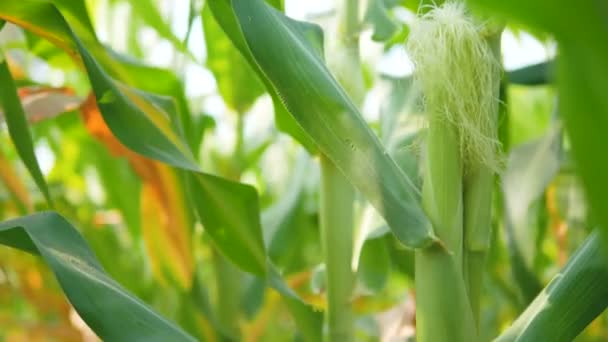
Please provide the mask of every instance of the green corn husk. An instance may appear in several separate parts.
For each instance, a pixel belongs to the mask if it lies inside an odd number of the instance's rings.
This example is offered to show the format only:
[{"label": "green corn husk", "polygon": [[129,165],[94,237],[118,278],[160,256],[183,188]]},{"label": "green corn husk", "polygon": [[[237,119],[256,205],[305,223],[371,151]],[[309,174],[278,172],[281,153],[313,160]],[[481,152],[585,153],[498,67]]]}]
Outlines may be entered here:
[{"label": "green corn husk", "polygon": [[461,172],[462,164],[454,129],[442,122],[431,122],[427,139],[427,150],[423,191],[423,205],[433,224],[436,233],[446,245],[423,249],[416,252],[415,265],[416,307],[416,332],[418,341],[473,341],[475,336],[475,325],[467,294],[462,272],[463,205]]},{"label": "green corn husk", "polygon": [[444,246],[437,246],[419,251],[416,256],[417,341],[471,341],[477,338],[476,318],[479,311],[479,293],[481,289],[481,277],[489,233],[491,192],[494,172],[500,169],[502,163],[499,153],[499,143],[496,137],[496,117],[498,110],[498,88],[500,80],[500,65],[484,35],[488,30],[486,26],[477,24],[467,12],[463,3],[448,2],[424,15],[412,26],[407,48],[416,67],[415,77],[422,90],[429,125],[426,147],[423,193],[423,206]]}]

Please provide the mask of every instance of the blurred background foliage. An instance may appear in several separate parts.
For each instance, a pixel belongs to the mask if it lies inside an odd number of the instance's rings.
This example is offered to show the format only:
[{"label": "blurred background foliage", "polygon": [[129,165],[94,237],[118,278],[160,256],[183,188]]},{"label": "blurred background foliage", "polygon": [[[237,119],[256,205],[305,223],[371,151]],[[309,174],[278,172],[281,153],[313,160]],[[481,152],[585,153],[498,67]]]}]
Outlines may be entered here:
[{"label": "blurred background foliage", "polygon": [[[199,339],[220,340],[241,334],[246,341],[280,341],[292,338],[294,326],[283,302],[264,283],[242,272],[217,253],[201,226],[194,223],[185,185],[177,170],[128,151],[109,131],[95,105],[87,77],[64,51],[28,32],[8,23],[0,32],[0,40],[31,125],[37,157],[49,185],[56,209],[78,227],[109,274],[121,284]],[[322,310],[325,301],[318,223],[319,172],[317,162],[302,146],[275,126],[272,102],[259,79],[217,23],[203,0],[86,0],[90,23],[113,57],[124,62],[146,90],[172,96],[189,121],[184,134],[204,171],[253,185],[259,191],[263,233],[269,256],[292,288],[307,302]],[[570,156],[570,145],[560,123],[550,62],[557,52],[553,38],[530,33],[523,27],[509,26],[503,37],[504,76],[501,139],[507,156],[504,173],[495,186],[493,242],[484,285],[481,330],[485,341],[506,328],[552,278],[589,233],[593,223],[588,217],[583,191]],[[418,136],[424,129],[417,90],[411,83],[412,66],[403,47],[418,1],[368,0],[362,17],[361,46],[365,93],[362,114],[403,169],[418,180]],[[354,306],[357,316],[357,337],[362,340],[408,339],[414,332],[413,257],[388,231],[386,224],[365,201],[357,201],[355,253],[358,270]],[[79,341],[96,339],[67,302],[54,277],[41,260],[8,248],[0,248],[0,339],[8,341]],[[20,160],[0,116],[0,219],[7,219],[46,208],[44,198]],[[284,6],[288,16],[318,23],[325,29],[327,45],[332,46],[336,23],[334,2],[286,0]],[[602,315],[578,338],[582,341],[608,340],[606,316]]]}]

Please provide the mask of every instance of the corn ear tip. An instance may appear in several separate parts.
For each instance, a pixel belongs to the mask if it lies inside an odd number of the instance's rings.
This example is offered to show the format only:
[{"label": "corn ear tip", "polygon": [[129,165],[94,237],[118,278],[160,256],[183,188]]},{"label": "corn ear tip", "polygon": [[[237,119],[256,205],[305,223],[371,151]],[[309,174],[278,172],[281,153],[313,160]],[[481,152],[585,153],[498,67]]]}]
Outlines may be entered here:
[{"label": "corn ear tip", "polygon": [[487,42],[485,35],[495,31],[495,26],[488,23],[477,24],[467,11],[464,4],[450,1],[440,6],[432,5],[430,11],[420,16],[413,24],[406,47],[416,67],[415,76],[423,91],[426,110],[431,114],[431,121],[436,120],[447,122],[454,126],[458,133],[466,171],[482,165],[496,172],[501,171],[500,143],[496,136],[496,120],[494,116],[497,111],[498,101],[495,88],[500,76],[500,64]]}]

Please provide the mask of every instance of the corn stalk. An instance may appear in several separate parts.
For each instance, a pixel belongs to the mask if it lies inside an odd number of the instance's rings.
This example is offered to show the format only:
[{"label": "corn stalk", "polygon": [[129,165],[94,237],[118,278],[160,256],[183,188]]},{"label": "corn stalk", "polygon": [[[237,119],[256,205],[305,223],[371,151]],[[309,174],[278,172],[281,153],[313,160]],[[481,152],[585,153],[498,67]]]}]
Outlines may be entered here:
[{"label": "corn stalk", "polygon": [[326,320],[329,328],[329,341],[353,341],[353,316],[351,299],[354,280],[354,275],[351,269],[350,264],[352,258],[353,238],[353,202],[354,190],[338,169],[325,156],[321,156],[321,218],[320,223],[322,243],[326,268],[327,306]]},{"label": "corn stalk", "polygon": [[[354,188],[327,156],[321,156],[321,220],[320,224],[326,269],[327,299],[327,321],[329,329],[329,341],[354,341],[354,333],[352,305],[352,296],[355,278],[351,264],[353,253],[353,232],[354,226],[353,213]],[[364,92],[359,55],[359,2],[354,0],[343,0],[340,4],[336,48],[329,57],[329,62],[332,70],[342,85],[357,104],[361,103]]]}]

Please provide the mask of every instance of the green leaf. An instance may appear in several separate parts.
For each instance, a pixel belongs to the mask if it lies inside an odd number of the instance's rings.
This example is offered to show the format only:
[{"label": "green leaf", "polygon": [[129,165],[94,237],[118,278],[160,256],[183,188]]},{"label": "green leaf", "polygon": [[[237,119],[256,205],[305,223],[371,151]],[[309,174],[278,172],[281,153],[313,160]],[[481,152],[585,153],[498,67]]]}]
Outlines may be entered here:
[{"label": "green leaf", "polygon": [[19,155],[50,207],[54,206],[53,205],[49,190],[36,158],[34,151],[34,147],[26,116],[20,101],[15,84],[8,67],[8,63],[0,49],[0,105],[4,110],[6,121],[8,127],[9,133]]},{"label": "green leaf", "polygon": [[517,240],[514,231],[515,229],[507,222],[505,230],[506,234],[507,243],[509,258],[511,264],[512,274],[521,293],[524,303],[530,303],[534,298],[542,289],[542,285],[536,275],[531,268],[530,261],[525,258],[521,250],[522,240]]},{"label": "green leaf", "polygon": [[562,131],[561,124],[557,122],[551,126],[544,137],[513,148],[510,153],[506,169],[502,177],[502,190],[504,197],[504,209],[506,238],[511,262],[513,275],[521,291],[525,303],[530,303],[542,288],[542,285],[533,271],[535,257],[539,252],[536,241],[540,234],[538,229],[532,229],[535,217],[531,212],[534,203],[541,198],[547,187],[559,171],[562,163]]},{"label": "green leaf", "polygon": [[608,257],[603,250],[602,241],[597,233],[593,233],[576,252],[562,271],[557,275],[553,279],[511,326],[495,341],[571,341],[590,323],[605,310],[608,305]]},{"label": "green leaf", "polygon": [[259,96],[264,92],[263,87],[255,73],[242,55],[236,48],[214,18],[208,3],[202,11],[202,20],[207,50],[207,65],[214,75],[218,83],[219,91],[227,105],[241,115],[245,113]]},{"label": "green leaf", "polygon": [[392,270],[395,272],[399,272],[406,276],[411,280],[414,280],[415,276],[415,252],[411,250],[405,249],[398,241],[394,236],[390,235],[386,237],[387,239],[387,247],[391,260],[392,266],[393,264]]},{"label": "green leaf", "polygon": [[[253,188],[209,175],[198,173],[199,168],[175,126],[177,117],[175,103],[171,100],[143,92],[115,81],[107,74],[71,30],[57,9],[49,3],[26,0],[18,3],[10,2],[0,2],[0,17],[10,20],[45,37],[76,56],[80,55],[89,77],[103,117],[113,134],[128,148],[145,156],[188,171],[192,171],[193,196],[197,199],[195,203],[201,220],[220,249],[240,267],[255,274],[264,275],[266,259],[259,219],[259,209],[257,203],[257,194]],[[240,217],[248,218],[243,221]]]},{"label": "green leaf", "polygon": [[385,237],[379,237],[381,238],[368,239],[363,246],[357,270],[357,276],[359,283],[363,286],[365,290],[374,293],[380,292],[386,286],[391,269],[391,263],[389,252],[386,243]]},{"label": "green leaf", "polygon": [[[90,79],[104,119],[116,137],[129,148],[143,155],[189,171],[190,195],[204,227],[222,252],[241,268],[257,275],[266,276],[266,280],[286,298],[288,306],[305,338],[312,341],[319,340],[323,316],[304,303],[276,276],[268,278],[265,249],[261,232],[257,194],[252,187],[197,172],[198,168],[187,146],[183,143],[180,130],[175,120],[177,116],[175,107],[180,108],[178,103],[129,87],[139,78],[121,62],[116,60],[105,48],[98,46],[90,35],[81,41],[71,30],[57,8],[48,3],[25,0],[21,2],[0,2],[0,18],[7,19],[47,39],[64,50],[73,58],[84,66]],[[284,117],[291,119],[303,137],[307,137],[286,112]],[[127,84],[119,83],[113,76]],[[234,21],[234,15],[230,14],[230,18]],[[280,102],[275,95],[276,104]]]},{"label": "green leaf", "polygon": [[364,19],[365,22],[373,26],[373,32],[372,39],[375,41],[382,42],[390,40],[399,30],[398,26],[390,16],[389,11],[391,5],[396,5],[390,0],[371,0],[368,4]]},{"label": "green leaf", "polygon": [[169,119],[159,108],[134,90],[112,79],[102,68],[72,31],[56,7],[49,3],[33,1],[5,2],[0,3],[0,17],[5,19],[43,36],[63,49],[76,58],[80,56],[86,69],[99,105],[105,121],[112,131],[125,146],[145,156],[162,161],[171,165],[195,171],[199,169],[192,155],[180,136],[176,134]]},{"label": "green leaf", "polygon": [[[313,138],[321,152],[327,156],[349,180],[384,217],[395,234],[404,244],[414,248],[427,246],[436,241],[430,222],[421,208],[419,191],[391,158],[343,90],[332,76],[316,51],[315,46],[321,46],[319,42],[311,43],[310,26],[290,19],[260,0],[232,0],[232,5],[244,37],[257,64],[282,100],[285,106],[304,130]],[[221,0],[216,0],[211,3],[225,3]]]},{"label": "green leaf", "polygon": [[288,309],[296,321],[296,323],[304,340],[312,342],[322,341],[323,314],[319,311],[315,311],[312,307],[304,303],[296,293],[284,283],[278,272],[271,264],[269,267],[269,274],[267,280],[269,285],[278,292],[280,293],[288,308]]},{"label": "green leaf", "polygon": [[136,2],[130,2],[131,6],[131,15],[140,17],[142,21],[157,32],[159,36],[171,42],[176,49],[184,53],[192,59],[195,59],[189,51],[186,44],[176,36],[171,28],[164,19],[158,9],[155,1],[149,0],[139,0]]},{"label": "green leaf", "polygon": [[273,263],[283,269],[289,269],[290,264],[293,264],[293,259],[297,257],[302,251],[301,246],[308,235],[314,235],[314,239],[318,239],[318,233],[308,234],[310,230],[304,207],[305,199],[305,183],[310,180],[312,168],[314,165],[312,159],[303,150],[299,154],[288,182],[289,186],[282,195],[280,195],[273,205],[264,211],[263,210],[261,219],[264,233],[264,238],[268,247],[268,254]]},{"label": "green leaf", "polygon": [[560,58],[558,62],[558,72],[560,103],[560,109],[571,144],[574,158],[576,162],[578,172],[582,179],[593,216],[599,220],[600,228],[604,241],[608,242],[608,203],[605,196],[608,191],[608,159],[597,157],[605,154],[606,133],[608,129],[608,87],[604,75],[608,75],[608,48],[605,43],[605,39],[608,35],[607,29],[604,36],[600,39],[583,42],[572,41],[572,45],[563,45],[560,49]]},{"label": "green leaf", "polygon": [[[364,203],[359,211],[357,212],[353,246],[352,265],[354,270],[360,271],[361,264],[366,261],[363,260],[366,247],[369,251],[367,244],[372,240],[376,240],[380,239],[389,233],[390,230],[386,223],[373,207],[368,203]],[[373,252],[385,253],[379,249],[381,248],[376,248],[378,244],[376,243],[372,243],[372,250],[376,250]],[[370,257],[368,255],[364,257]],[[379,267],[382,268],[381,264]]]},{"label": "green leaf", "polygon": [[192,117],[185,94],[185,90],[182,81],[172,72],[168,70],[145,65],[136,60],[117,53],[109,49],[106,49],[113,62],[109,67],[113,67],[120,71],[112,74],[113,77],[122,77],[121,80],[131,86],[148,92],[171,97],[175,100],[177,108],[177,116],[179,120],[176,124],[178,131],[184,134],[192,151],[198,151],[200,140],[196,137],[200,136],[200,125],[195,124],[196,119]]},{"label": "green leaf", "polygon": [[527,247],[520,246],[527,262],[531,265],[533,254],[534,239],[529,237],[528,218],[528,212],[532,203],[541,197],[547,187],[560,170],[562,159],[561,155],[562,131],[560,123],[556,123],[549,130],[545,137],[535,141],[521,145],[513,149],[509,156],[507,167],[503,175],[503,191],[505,198],[506,214],[508,222],[515,230],[516,240],[528,242]]},{"label": "green leaf", "polygon": [[[302,301],[300,297],[284,282],[276,268],[271,262],[261,258],[266,258],[261,233],[260,218],[258,212],[258,200],[253,189],[249,186],[218,179],[211,176],[205,176],[192,180],[194,201],[204,227],[209,234],[213,237],[216,244],[231,260],[242,268],[257,275],[265,275],[266,285],[277,291],[283,299],[288,309],[294,318],[301,334],[305,341],[320,341],[323,322],[323,314]],[[274,214],[265,215],[264,220],[268,231],[269,248],[280,248],[276,244],[277,237],[276,233],[282,232],[289,233],[289,229],[294,227],[290,225],[293,205],[297,204],[302,185],[291,183],[297,190],[288,194],[284,202],[274,210]],[[302,155],[297,165],[302,166],[310,163],[309,156]],[[295,176],[295,181],[299,183],[303,180],[300,174]],[[220,183],[230,183],[219,189],[214,189]],[[300,241],[296,240],[291,245],[293,249]],[[296,169],[305,173],[306,167]],[[229,227],[224,232],[220,227]],[[224,237],[226,231],[230,235]]]},{"label": "green leaf", "polygon": [[131,149],[147,157],[159,160],[174,166],[194,171],[199,169],[189,149],[181,137],[173,129],[171,121],[163,111],[154,103],[132,88],[120,84],[110,78],[86,50],[79,44],[79,49],[88,73],[96,98],[100,99],[98,105],[106,123],[121,142]]},{"label": "green leaf", "polygon": [[107,275],[82,237],[72,225],[56,212],[45,212],[0,223],[0,243],[26,252],[41,256],[52,270],[71,303],[85,322],[101,339],[115,341],[132,341],[137,340],[160,341],[194,341],[194,339],[155,312],[143,302],[128,292]]},{"label": "green leaf", "polygon": [[284,11],[284,4],[285,0],[266,0],[266,2],[275,8],[280,11]]},{"label": "green leaf", "polygon": [[606,178],[608,171],[608,159],[596,157],[605,153],[605,135],[608,130],[608,88],[605,77],[608,73],[608,46],[605,42],[608,35],[608,27],[605,22],[608,5],[605,1],[586,0],[575,2],[563,0],[557,1],[527,1],[523,0],[505,1],[476,0],[474,3],[501,15],[538,29],[553,33],[559,45],[559,54],[557,64],[557,75],[560,104],[560,113],[564,119],[565,127],[570,139],[574,158],[577,164],[593,212],[600,224],[600,230],[608,243],[608,203],[605,199],[605,195],[608,191],[608,182]]},{"label": "green leaf", "polygon": [[419,138],[420,129],[416,125],[416,116],[422,111],[418,108],[420,96],[419,89],[413,86],[413,77],[399,78],[384,77],[390,85],[390,92],[383,101],[384,105],[380,108],[380,134],[381,140],[393,158],[395,159],[399,166],[414,183],[416,187],[422,187],[422,182],[419,165],[419,158],[416,152],[415,145]]},{"label": "green leaf", "polygon": [[[121,55],[102,45],[97,37],[88,14],[85,2],[81,0],[54,0],[51,2],[58,7],[74,33],[80,39],[109,75],[109,76],[136,88],[146,91],[174,97],[177,102],[181,123],[189,143],[193,150],[199,150],[194,141],[196,134],[193,130],[197,127],[190,120],[188,107],[183,86],[180,80],[170,71],[144,65],[137,61]],[[194,59],[185,46],[180,49]],[[175,38],[168,40],[175,41],[180,41]],[[164,30],[171,32],[169,28]]]},{"label": "green leaf", "polygon": [[[213,0],[208,2],[209,7],[211,10],[215,19],[235,46],[245,58],[261,79],[272,98],[275,112],[275,120],[277,128],[291,136],[306,148],[309,152],[314,153],[316,150],[316,146],[308,135],[289,114],[273,86],[266,78],[263,72],[254,60],[242,34],[229,0]],[[280,1],[274,1],[276,6]]]},{"label": "green leaf", "polygon": [[526,85],[530,86],[550,84],[554,82],[554,61],[550,59],[550,61],[539,63],[508,72],[507,80],[512,84]]},{"label": "green leaf", "polygon": [[216,246],[237,265],[244,270],[259,276],[264,276],[266,272],[266,256],[259,215],[259,209],[257,193],[251,186],[233,182],[214,176],[203,174],[193,176],[190,181],[191,193],[195,209],[199,215],[204,228],[213,239]]},{"label": "green leaf", "polygon": [[95,30],[88,12],[87,7],[86,0],[50,0],[50,2],[57,6],[70,26],[78,36],[86,40],[90,40],[93,42],[100,43],[96,35]]}]

